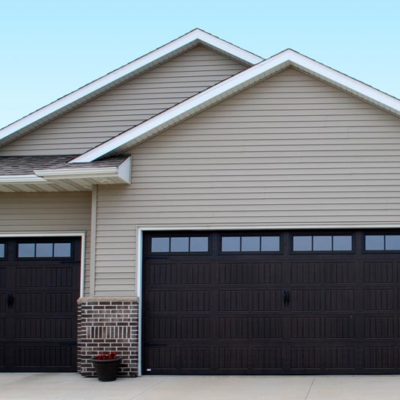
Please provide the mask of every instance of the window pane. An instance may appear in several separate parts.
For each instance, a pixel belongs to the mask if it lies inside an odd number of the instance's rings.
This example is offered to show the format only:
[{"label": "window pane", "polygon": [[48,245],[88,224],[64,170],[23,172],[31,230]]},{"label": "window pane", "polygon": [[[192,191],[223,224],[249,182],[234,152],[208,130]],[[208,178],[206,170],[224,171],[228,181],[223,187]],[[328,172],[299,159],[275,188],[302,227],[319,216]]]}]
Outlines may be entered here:
[{"label": "window pane", "polygon": [[344,236],[334,236],[333,239],[333,250],[336,251],[351,251],[352,249],[352,236],[346,236],[342,235]]},{"label": "window pane", "polygon": [[241,250],[244,251],[260,251],[260,238],[259,236],[253,237],[255,236],[244,236],[246,237],[242,237],[242,245]]},{"label": "window pane", "polygon": [[151,247],[152,252],[169,252],[169,238],[152,238]]},{"label": "window pane", "polygon": [[37,243],[36,246],[36,257],[44,257],[51,258],[53,255],[53,244],[51,243]]},{"label": "window pane", "polygon": [[190,240],[190,251],[193,252],[207,252],[208,250],[208,237],[191,237]]},{"label": "window pane", "polygon": [[313,250],[316,251],[332,251],[332,236],[314,236],[313,239]]},{"label": "window pane", "polygon": [[189,250],[189,238],[187,237],[174,237],[176,238],[171,238],[171,252],[188,252]]},{"label": "window pane", "polygon": [[365,238],[365,249],[374,251],[380,250],[384,250],[384,235],[366,235]]},{"label": "window pane", "polygon": [[5,244],[1,243],[0,244],[0,258],[4,258],[5,256]]},{"label": "window pane", "polygon": [[27,257],[35,257],[35,244],[33,243],[21,243],[19,244],[18,245],[18,257],[22,257],[20,258]]},{"label": "window pane", "polygon": [[312,249],[312,237],[310,236],[294,236],[293,239],[293,250],[296,251],[311,251]]},{"label": "window pane", "polygon": [[231,251],[240,251],[240,237],[222,237],[222,251],[226,251],[224,252]]},{"label": "window pane", "polygon": [[278,236],[269,236],[271,237],[266,236],[261,238],[261,251],[266,251],[275,252],[280,251],[280,237]]},{"label": "window pane", "polygon": [[54,257],[71,257],[71,243],[55,243],[54,246]]},{"label": "window pane", "polygon": [[389,251],[395,251],[400,250],[400,235],[386,235],[385,242],[385,249]]}]

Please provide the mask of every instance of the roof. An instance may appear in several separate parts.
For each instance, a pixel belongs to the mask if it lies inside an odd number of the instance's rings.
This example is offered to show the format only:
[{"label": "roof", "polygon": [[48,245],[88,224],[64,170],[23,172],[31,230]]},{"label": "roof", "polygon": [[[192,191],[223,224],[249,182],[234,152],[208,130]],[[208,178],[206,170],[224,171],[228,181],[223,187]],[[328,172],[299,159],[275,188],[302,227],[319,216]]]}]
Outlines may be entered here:
[{"label": "roof", "polygon": [[24,133],[36,127],[41,125],[65,112],[70,110],[96,96],[150,68],[157,64],[161,63],[199,44],[202,44],[248,65],[253,65],[262,61],[262,58],[233,44],[219,38],[200,29],[195,29],[190,32],[139,58],[109,73],[65,96],[43,107],[7,126],[0,130],[0,143],[5,143]]},{"label": "roof", "polygon": [[187,118],[248,87],[261,80],[290,66],[310,74],[330,84],[355,95],[400,117],[400,100],[318,62],[293,50],[288,49],[245,70],[153,117],[140,124],[99,145],[71,161],[72,163],[79,162],[90,162],[105,155],[118,152],[134,145]]},{"label": "roof", "polygon": [[130,183],[131,158],[128,156],[119,156],[111,157],[89,163],[68,163],[74,157],[70,155],[62,155],[60,156],[12,156],[0,157],[0,192],[9,191],[52,191],[75,190],[90,190],[94,184],[113,184]]}]

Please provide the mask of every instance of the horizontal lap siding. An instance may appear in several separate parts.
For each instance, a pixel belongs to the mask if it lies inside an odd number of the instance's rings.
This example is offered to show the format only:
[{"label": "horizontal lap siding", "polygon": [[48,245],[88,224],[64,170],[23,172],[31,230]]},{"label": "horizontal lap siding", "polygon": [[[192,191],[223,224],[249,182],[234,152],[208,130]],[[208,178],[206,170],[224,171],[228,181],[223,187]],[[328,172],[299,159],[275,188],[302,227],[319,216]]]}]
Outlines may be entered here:
[{"label": "horizontal lap siding", "polygon": [[257,85],[133,148],[133,185],[119,189],[102,187],[99,191],[96,285],[97,294],[131,294],[135,287],[136,227],[245,226],[341,225],[345,224],[376,225],[400,223],[400,120],[314,78],[293,69],[289,69]]},{"label": "horizontal lap siding", "polygon": [[245,69],[243,65],[203,46],[198,46],[115,88],[59,118],[16,141],[7,145],[0,151],[0,155],[36,155],[79,154],[134,126],[191,96]]},{"label": "horizontal lap siding", "polygon": [[78,233],[82,232],[86,233],[85,275],[86,288],[84,293],[89,294],[89,278],[90,230],[90,221],[91,193],[9,193],[2,193],[0,196],[0,234],[6,234],[21,233],[25,234],[34,233],[64,233],[71,232]]}]

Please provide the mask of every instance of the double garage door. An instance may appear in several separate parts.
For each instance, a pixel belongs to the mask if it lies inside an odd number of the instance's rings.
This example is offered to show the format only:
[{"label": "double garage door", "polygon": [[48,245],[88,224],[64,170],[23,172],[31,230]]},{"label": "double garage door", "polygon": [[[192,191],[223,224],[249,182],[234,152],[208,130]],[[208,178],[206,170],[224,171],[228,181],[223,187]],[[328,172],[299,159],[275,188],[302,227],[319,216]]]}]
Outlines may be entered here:
[{"label": "double garage door", "polygon": [[400,233],[392,231],[301,232],[278,232],[152,233],[145,236],[144,244],[143,293],[143,372],[158,374],[238,374],[400,373]]},{"label": "double garage door", "polygon": [[76,301],[79,296],[80,254],[80,239],[62,238],[45,238],[0,239],[0,371],[76,371]]}]

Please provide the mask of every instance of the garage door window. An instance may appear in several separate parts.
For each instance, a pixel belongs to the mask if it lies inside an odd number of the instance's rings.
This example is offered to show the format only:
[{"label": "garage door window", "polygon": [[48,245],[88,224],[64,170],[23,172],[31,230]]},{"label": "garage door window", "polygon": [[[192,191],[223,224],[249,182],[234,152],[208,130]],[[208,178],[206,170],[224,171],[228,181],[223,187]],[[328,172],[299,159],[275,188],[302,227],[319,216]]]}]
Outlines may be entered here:
[{"label": "garage door window", "polygon": [[5,258],[5,245],[4,243],[0,243],[0,259]]},{"label": "garage door window", "polygon": [[208,237],[190,237],[186,236],[184,237],[153,237],[151,240],[151,253],[199,253],[208,252]]},{"label": "garage door window", "polygon": [[395,235],[392,234],[388,235],[365,235],[365,251],[393,251],[397,252],[400,251],[400,235]]},{"label": "garage door window", "polygon": [[71,243],[18,243],[18,258],[70,258],[72,255],[72,248]]},{"label": "garage door window", "polygon": [[352,235],[294,235],[293,238],[293,252],[331,252],[352,251]]},{"label": "garage door window", "polygon": [[222,252],[280,252],[280,236],[223,236],[221,246]]}]

